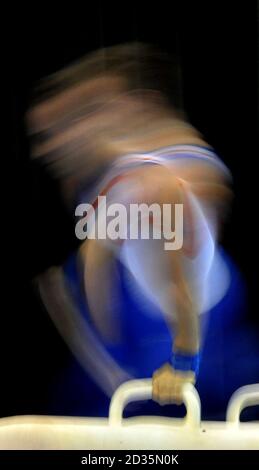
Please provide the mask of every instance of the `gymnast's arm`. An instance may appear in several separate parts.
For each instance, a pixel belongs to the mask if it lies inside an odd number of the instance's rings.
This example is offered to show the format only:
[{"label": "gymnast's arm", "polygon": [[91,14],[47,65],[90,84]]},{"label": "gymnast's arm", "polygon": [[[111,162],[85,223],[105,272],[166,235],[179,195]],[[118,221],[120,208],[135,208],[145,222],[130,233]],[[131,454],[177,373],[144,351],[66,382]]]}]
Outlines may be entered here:
[{"label": "gymnast's arm", "polygon": [[83,262],[84,268],[84,285],[90,314],[93,322],[104,339],[111,343],[118,341],[120,337],[119,324],[114,318],[113,305],[113,301],[116,294],[114,290],[116,283],[116,276],[118,275],[116,267],[116,262],[112,248],[102,240],[94,239],[87,239],[80,248],[80,256]]},{"label": "gymnast's arm", "polygon": [[[171,322],[169,316],[169,324],[172,328],[172,334],[174,334],[174,338],[172,356],[188,358],[197,358],[199,351],[199,332],[198,309],[188,284],[183,274],[181,260],[181,253],[176,251],[171,251],[167,254],[170,257],[171,275],[167,292],[168,300],[172,307],[172,313],[174,309],[176,320]],[[188,365],[181,370],[181,365],[176,370],[168,357],[168,363],[165,364],[153,374],[153,398],[161,404],[170,403],[170,402],[181,403],[182,399],[182,388],[185,383],[195,383],[196,375],[191,366],[188,371]]]},{"label": "gymnast's arm", "polygon": [[[184,273],[182,260],[183,258],[182,250],[168,251],[170,269],[169,274],[169,286],[167,293],[169,306],[172,305],[176,318],[176,322],[171,321],[174,338],[172,357],[161,368],[154,372],[153,379],[153,398],[161,404],[172,402],[181,403],[182,399],[182,388],[185,383],[195,383],[196,378],[199,366],[199,347],[200,343],[199,320],[199,308]],[[221,220],[222,214],[231,201],[232,193],[224,181],[212,181],[207,182],[201,180],[189,185],[189,189],[200,199],[204,199],[205,202],[212,207],[216,214],[220,212]],[[175,179],[175,186],[171,193],[173,202],[181,202],[183,194]]]}]

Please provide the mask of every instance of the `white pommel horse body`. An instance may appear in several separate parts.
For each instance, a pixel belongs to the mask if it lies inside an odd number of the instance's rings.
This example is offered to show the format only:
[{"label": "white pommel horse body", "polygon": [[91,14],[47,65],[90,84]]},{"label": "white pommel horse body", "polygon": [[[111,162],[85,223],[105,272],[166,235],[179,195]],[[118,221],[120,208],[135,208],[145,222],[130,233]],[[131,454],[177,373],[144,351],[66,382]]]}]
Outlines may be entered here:
[{"label": "white pommel horse body", "polygon": [[150,379],[127,381],[117,389],[112,398],[108,418],[66,417],[44,416],[17,416],[0,419],[0,449],[59,450],[65,449],[96,450],[151,450],[210,449],[259,450],[259,421],[247,422],[240,422],[240,413],[247,406],[259,405],[259,384],[249,385],[238,389],[231,398],[226,412],[226,421],[201,421],[201,405],[198,393],[192,385],[185,385],[184,390],[184,402],[187,412],[183,419],[152,416],[142,416],[123,419],[123,410],[129,402],[150,399],[152,395],[152,384]]}]

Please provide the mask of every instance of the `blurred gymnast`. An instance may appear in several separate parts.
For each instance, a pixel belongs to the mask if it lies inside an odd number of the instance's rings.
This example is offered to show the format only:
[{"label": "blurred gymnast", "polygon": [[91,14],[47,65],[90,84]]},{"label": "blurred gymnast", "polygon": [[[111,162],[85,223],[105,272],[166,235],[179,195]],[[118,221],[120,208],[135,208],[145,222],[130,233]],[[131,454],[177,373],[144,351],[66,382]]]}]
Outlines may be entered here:
[{"label": "blurred gymnast", "polygon": [[[38,278],[41,296],[55,324],[86,371],[109,397],[119,384],[130,378],[153,377],[153,398],[161,404],[182,402],[182,388],[185,383],[195,383],[198,374],[202,345],[201,315],[217,302],[210,291],[209,279],[217,251],[217,239],[231,196],[229,171],[196,129],[189,123],[180,105],[179,70],[167,55],[148,45],[135,43],[115,46],[92,53],[78,62],[46,79],[39,86],[39,97],[29,111],[27,117],[29,132],[33,137],[32,156],[39,159],[59,181],[62,193],[71,211],[79,215],[77,207],[85,203],[93,205],[96,217],[91,219],[88,214],[80,220],[87,221],[87,239],[83,240],[78,251],[63,266],[50,269]],[[107,209],[114,204],[123,204],[128,214],[131,204],[156,204],[162,210],[164,204],[183,206],[183,242],[177,249],[165,250],[166,235],[132,239],[126,236],[121,238],[91,236],[99,223],[106,224],[107,218],[97,203],[99,195],[105,196]],[[141,213],[142,222],[150,226],[153,218]],[[129,218],[122,227],[123,233],[129,234]]]}]

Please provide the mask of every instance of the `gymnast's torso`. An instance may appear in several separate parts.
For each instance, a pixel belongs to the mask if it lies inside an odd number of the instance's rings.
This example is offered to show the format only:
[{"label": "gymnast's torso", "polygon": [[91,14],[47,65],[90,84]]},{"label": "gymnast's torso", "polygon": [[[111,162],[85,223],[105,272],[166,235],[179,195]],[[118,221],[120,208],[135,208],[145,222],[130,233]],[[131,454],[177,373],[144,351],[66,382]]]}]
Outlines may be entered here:
[{"label": "gymnast's torso", "polygon": [[[165,188],[171,184],[171,177],[185,183],[184,188],[185,200],[185,234],[182,252],[182,260],[184,267],[185,275],[192,287],[193,293],[199,301],[199,313],[203,312],[208,306],[205,287],[215,254],[215,242],[217,235],[217,218],[214,206],[207,203],[207,194],[201,196],[196,194],[201,178],[208,179],[215,173],[218,178],[230,178],[229,171],[208,145],[202,140],[197,144],[173,144],[161,147],[153,150],[130,153],[118,158],[112,163],[111,167],[93,188],[89,188],[81,193],[80,202],[96,202],[99,194],[106,197],[106,209],[112,204],[124,203],[126,207],[133,202],[142,202],[143,186],[148,194],[152,193],[152,184],[164,189],[164,202],[168,201]],[[167,251],[163,250],[163,240],[153,239],[142,239],[132,240],[129,236],[129,227],[125,227],[127,234],[126,240],[113,241],[108,239],[95,241],[89,240],[80,249],[81,257],[87,265],[93,265],[100,262],[100,253],[108,250],[127,268],[129,285],[138,296],[142,292],[163,311],[165,315],[173,315],[172,307],[167,304],[166,292],[168,287],[168,265],[171,261]],[[97,217],[92,224],[92,230],[96,229],[95,225],[105,216],[100,209]],[[89,281],[88,298],[94,297],[93,283]],[[161,188],[156,193],[156,202],[161,196]],[[147,199],[149,203],[153,202],[152,197]],[[195,174],[199,175],[195,182]],[[87,276],[91,277],[91,270]],[[105,254],[102,262],[105,263]],[[95,263],[95,255],[98,259]],[[101,288],[105,290],[105,284]],[[92,221],[88,219],[89,225]]]}]

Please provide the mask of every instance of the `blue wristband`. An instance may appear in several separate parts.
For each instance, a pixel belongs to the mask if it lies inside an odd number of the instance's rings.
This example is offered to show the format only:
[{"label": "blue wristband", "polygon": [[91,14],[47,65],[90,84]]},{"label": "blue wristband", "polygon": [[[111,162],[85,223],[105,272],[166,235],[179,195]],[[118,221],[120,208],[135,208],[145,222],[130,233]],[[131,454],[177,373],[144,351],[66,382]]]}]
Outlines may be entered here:
[{"label": "blue wristband", "polygon": [[170,365],[176,370],[187,372],[187,371],[191,371],[195,373],[195,375],[197,375],[199,370],[200,357],[199,353],[192,355],[194,354],[190,354],[179,352],[174,352],[171,357],[169,361]]}]

